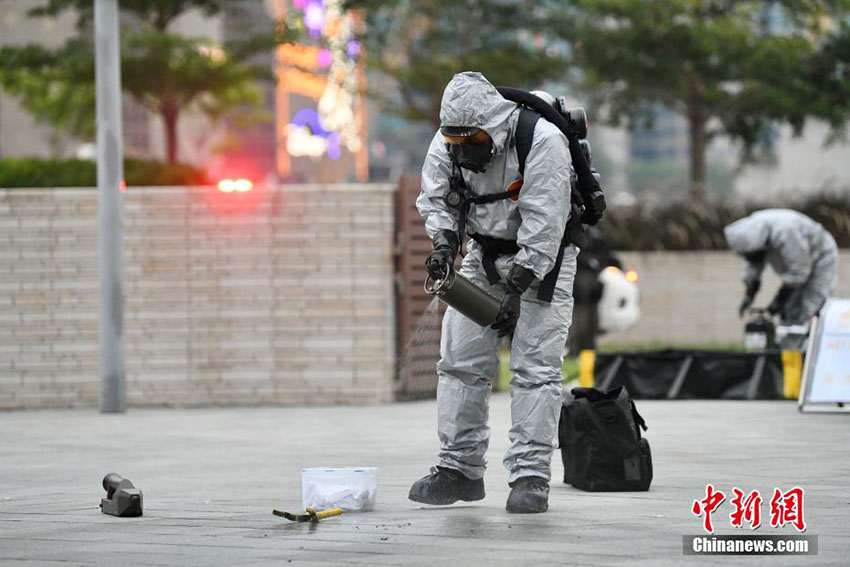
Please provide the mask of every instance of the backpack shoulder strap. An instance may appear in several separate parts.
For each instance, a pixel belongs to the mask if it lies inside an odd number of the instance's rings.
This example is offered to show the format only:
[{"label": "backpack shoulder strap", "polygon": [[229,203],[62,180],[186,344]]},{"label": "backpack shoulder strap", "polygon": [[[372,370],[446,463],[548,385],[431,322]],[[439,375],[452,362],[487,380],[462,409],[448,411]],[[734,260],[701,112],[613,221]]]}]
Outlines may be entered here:
[{"label": "backpack shoulder strap", "polygon": [[524,175],[525,163],[532,144],[534,131],[537,121],[541,116],[538,112],[523,106],[520,111],[514,135],[516,144],[520,175]]}]

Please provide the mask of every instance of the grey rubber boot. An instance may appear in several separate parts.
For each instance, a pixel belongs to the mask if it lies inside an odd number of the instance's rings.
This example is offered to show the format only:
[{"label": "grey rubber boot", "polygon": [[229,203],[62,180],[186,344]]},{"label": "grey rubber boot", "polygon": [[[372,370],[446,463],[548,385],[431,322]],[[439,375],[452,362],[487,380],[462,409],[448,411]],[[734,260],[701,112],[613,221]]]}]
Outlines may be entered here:
[{"label": "grey rubber boot", "polygon": [[532,476],[527,477],[522,477],[511,484],[512,489],[508,498],[506,506],[506,510],[511,513],[540,513],[548,511],[549,482],[542,477]]},{"label": "grey rubber boot", "polygon": [[457,470],[441,467],[432,467],[432,474],[418,480],[412,486],[409,493],[409,499],[416,502],[433,505],[448,505],[460,500],[469,502],[483,499],[485,495],[483,479],[469,479]]}]

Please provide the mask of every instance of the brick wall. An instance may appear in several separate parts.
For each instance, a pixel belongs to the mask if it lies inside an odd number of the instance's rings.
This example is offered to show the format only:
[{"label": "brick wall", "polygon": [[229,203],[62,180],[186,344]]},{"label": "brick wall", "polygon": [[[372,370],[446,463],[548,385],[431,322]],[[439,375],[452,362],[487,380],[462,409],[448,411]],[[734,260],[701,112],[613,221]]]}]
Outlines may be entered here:
[{"label": "brick wall", "polygon": [[[343,186],[289,186],[240,194],[223,194],[209,188],[131,188],[125,195],[125,338],[128,405],[179,405],[377,403],[392,399],[395,362],[395,322],[393,284],[394,187],[383,185]],[[0,190],[0,408],[96,405],[98,397],[97,200],[96,190]]]},{"label": "brick wall", "polygon": [[[394,188],[386,185],[288,186],[265,193],[257,189],[241,197],[222,194],[208,188],[132,188],[125,194],[125,336],[128,404],[134,405],[180,405],[377,403],[393,399],[396,319],[393,284]],[[97,404],[98,395],[97,211],[95,190],[60,189],[54,190],[0,190],[0,409]],[[727,344],[740,342],[743,324],[735,312],[742,295],[740,259],[728,252],[654,253],[621,253],[625,266],[639,270],[642,302],[642,319],[633,329],[604,336],[600,344]],[[850,297],[850,250],[841,252],[838,296]],[[766,304],[779,283],[768,269],[757,304]]]},{"label": "brick wall", "polygon": [[[741,282],[743,263],[739,257],[728,251],[699,252],[624,252],[619,254],[625,268],[632,268],[638,271],[641,297],[641,318],[637,325],[625,331],[603,335],[600,345],[622,345],[655,343],[661,345],[701,345],[741,343],[744,321],[738,317],[737,310],[745,291]],[[850,250],[840,250],[839,275],[835,296],[850,297]],[[769,267],[764,272],[761,289],[754,302],[756,306],[767,306],[780,285],[778,279]]]}]

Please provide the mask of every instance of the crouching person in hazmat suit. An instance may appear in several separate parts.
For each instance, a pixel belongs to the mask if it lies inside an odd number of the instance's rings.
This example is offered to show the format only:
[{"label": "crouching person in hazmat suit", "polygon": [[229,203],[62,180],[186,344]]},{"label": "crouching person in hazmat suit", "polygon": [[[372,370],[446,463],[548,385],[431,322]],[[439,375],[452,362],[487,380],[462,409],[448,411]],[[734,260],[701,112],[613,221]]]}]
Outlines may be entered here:
[{"label": "crouching person in hazmat suit", "polygon": [[838,251],[835,240],[824,227],[802,213],[786,209],[764,209],[739,220],[723,228],[729,247],[746,260],[743,280],[746,286],[745,297],[739,308],[739,315],[743,315],[752,302],[761,285],[761,275],[766,263],[770,264],[783,283],[768,307],[770,314],[779,315],[782,325],[805,325],[822,307],[835,288],[837,275]]},{"label": "crouching person in hazmat suit", "polygon": [[[482,500],[485,495],[483,479],[490,431],[487,423],[491,384],[498,374],[500,339],[513,332],[511,359],[511,413],[510,446],[502,462],[509,471],[510,494],[506,510],[516,513],[545,512],[548,508],[550,461],[555,446],[562,391],[561,360],[573,310],[572,288],[576,267],[577,247],[562,241],[570,214],[570,155],[567,139],[556,126],[544,119],[537,120],[522,172],[515,137],[521,107],[507,100],[479,73],[468,72],[455,75],[444,91],[440,113],[441,127],[432,140],[423,166],[421,192],[416,203],[434,247],[425,265],[432,278],[440,279],[453,264],[460,245],[460,237],[465,231],[470,238],[460,273],[482,288],[505,295],[493,327],[482,327],[449,306],[443,320],[437,396],[438,434],[441,446],[436,467],[412,486],[409,496],[412,501],[436,505]],[[474,198],[465,213],[447,197],[451,189],[460,185]],[[559,271],[544,281],[559,262]]]}]

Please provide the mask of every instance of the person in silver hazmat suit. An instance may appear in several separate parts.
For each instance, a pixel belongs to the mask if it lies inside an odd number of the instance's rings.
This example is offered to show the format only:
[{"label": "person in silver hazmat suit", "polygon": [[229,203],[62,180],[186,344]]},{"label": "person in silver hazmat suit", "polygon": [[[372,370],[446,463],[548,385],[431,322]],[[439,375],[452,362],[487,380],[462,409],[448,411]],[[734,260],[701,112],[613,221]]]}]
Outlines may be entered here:
[{"label": "person in silver hazmat suit", "polygon": [[[571,158],[566,137],[556,126],[544,119],[537,120],[522,175],[514,138],[520,107],[504,98],[481,73],[467,72],[455,75],[443,92],[440,114],[441,127],[432,140],[423,166],[421,192],[416,203],[434,247],[425,267],[437,279],[454,261],[460,244],[459,231],[464,230],[470,237],[460,273],[482,288],[505,293],[495,325],[483,328],[449,306],[443,320],[437,394],[439,456],[432,473],[413,484],[409,497],[416,502],[442,505],[485,498],[483,479],[489,438],[488,407],[492,381],[498,376],[500,338],[513,332],[511,356],[511,411],[510,446],[503,459],[512,489],[505,508],[514,513],[545,512],[548,508],[550,469],[562,399],[562,358],[573,309],[572,289],[576,268],[577,247],[561,243],[571,211],[570,196]],[[470,194],[491,196],[513,190],[511,197],[471,205],[462,222],[460,211],[446,202],[452,176],[460,176]],[[563,254],[549,302],[538,297],[542,281],[554,269],[560,250]]]},{"label": "person in silver hazmat suit", "polygon": [[766,264],[770,265],[781,279],[782,285],[767,308],[770,314],[779,315],[782,325],[805,325],[822,307],[835,288],[837,276],[838,252],[835,240],[823,226],[802,213],[787,209],[764,209],[738,220],[725,227],[724,234],[730,248],[746,260],[743,278],[745,286],[745,296],[739,308],[739,315],[743,315],[750,306],[761,285],[761,275]]}]

